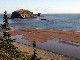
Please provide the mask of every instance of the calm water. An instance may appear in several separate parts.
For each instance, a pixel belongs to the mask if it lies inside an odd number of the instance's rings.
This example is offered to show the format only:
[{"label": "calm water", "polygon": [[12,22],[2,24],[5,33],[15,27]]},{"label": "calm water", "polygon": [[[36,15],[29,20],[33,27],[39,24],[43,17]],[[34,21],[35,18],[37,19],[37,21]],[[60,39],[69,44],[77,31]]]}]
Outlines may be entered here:
[{"label": "calm water", "polygon": [[[51,29],[65,30],[80,31],[80,14],[42,14],[44,15],[40,15],[42,16],[35,19],[23,20],[10,20],[9,18],[9,22],[11,26],[23,27],[24,29],[24,27],[31,28],[36,28]],[[60,39],[55,39],[51,40],[47,40],[49,41],[43,43],[39,42],[37,43],[37,47],[40,48],[55,52],[56,52],[66,55],[75,57],[80,58],[80,43],[76,43],[61,41],[58,40]],[[16,40],[16,41],[29,45],[33,44],[27,40],[21,39],[20,36],[15,36],[11,38],[15,38]],[[2,17],[4,16],[0,15],[0,25],[2,22],[3,17],[2,19]],[[45,20],[40,20],[43,18],[47,19]],[[9,16],[10,18],[10,15]]]},{"label": "calm water", "polygon": [[[12,25],[22,27],[36,28],[41,28],[50,29],[54,29],[63,30],[67,30],[80,31],[80,14],[42,14],[44,15],[40,15],[42,16],[35,19],[23,20],[9,20],[10,25]],[[2,15],[0,15],[0,23],[2,23]],[[39,20],[41,19],[44,18],[48,20]],[[9,16],[10,18],[10,15]]]},{"label": "calm water", "polygon": [[[36,43],[37,47],[42,49],[50,51],[55,52],[66,55],[71,57],[75,57],[80,59],[80,43],[66,42],[68,41],[64,42],[66,41],[62,41],[58,39],[54,39],[52,40],[48,40],[48,41],[43,43],[39,42]],[[16,39],[17,42],[20,42],[27,45],[31,45],[32,47],[32,43],[27,40],[23,39],[20,38],[23,36],[20,36],[16,35],[18,36],[14,36],[11,38]]]}]

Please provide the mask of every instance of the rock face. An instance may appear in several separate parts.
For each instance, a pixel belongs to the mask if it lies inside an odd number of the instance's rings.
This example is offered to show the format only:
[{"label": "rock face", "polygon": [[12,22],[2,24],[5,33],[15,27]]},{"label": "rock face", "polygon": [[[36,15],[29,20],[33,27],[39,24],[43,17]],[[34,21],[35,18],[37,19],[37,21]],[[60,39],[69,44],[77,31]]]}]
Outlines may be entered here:
[{"label": "rock face", "polygon": [[28,10],[21,9],[13,12],[12,13],[11,19],[12,18],[18,18],[23,19],[36,18],[37,16],[37,14],[33,14],[33,12],[31,12]]}]

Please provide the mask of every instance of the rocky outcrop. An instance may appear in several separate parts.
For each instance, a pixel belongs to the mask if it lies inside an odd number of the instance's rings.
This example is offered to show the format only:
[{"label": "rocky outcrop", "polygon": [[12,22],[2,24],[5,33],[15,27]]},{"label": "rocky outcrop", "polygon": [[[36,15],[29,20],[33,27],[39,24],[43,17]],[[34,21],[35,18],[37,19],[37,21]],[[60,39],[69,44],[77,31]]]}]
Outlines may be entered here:
[{"label": "rocky outcrop", "polygon": [[21,9],[13,12],[12,13],[12,14],[11,18],[18,18],[23,19],[36,18],[37,16],[37,14],[32,14],[34,13],[28,10]]},{"label": "rocky outcrop", "polygon": [[41,14],[42,13],[38,13],[37,16],[40,16]]}]

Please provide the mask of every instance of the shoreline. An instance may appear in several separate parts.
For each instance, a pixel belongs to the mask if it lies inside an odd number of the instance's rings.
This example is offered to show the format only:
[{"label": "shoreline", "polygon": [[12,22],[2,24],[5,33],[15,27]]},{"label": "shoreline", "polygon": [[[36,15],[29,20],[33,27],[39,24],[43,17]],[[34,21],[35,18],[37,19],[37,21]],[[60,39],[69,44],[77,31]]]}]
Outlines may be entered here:
[{"label": "shoreline", "polygon": [[65,31],[61,30],[58,30],[46,29],[32,28],[24,28],[22,29],[10,31],[11,35],[15,36],[18,35],[23,35],[23,37],[22,38],[30,41],[34,41],[35,40],[37,42],[46,42],[46,41],[51,39],[58,38],[59,40],[68,41],[76,43],[80,43],[80,32],[78,31],[79,32],[69,31],[63,30]]},{"label": "shoreline", "polygon": [[31,18],[9,18],[7,19],[16,20],[25,20],[37,18],[38,17],[33,17]]},{"label": "shoreline", "polygon": [[[38,48],[36,48],[37,50],[37,56],[43,58],[40,60],[52,60],[50,59],[57,60],[79,60],[77,58],[71,57],[61,54],[54,52],[52,52]],[[30,45],[25,45],[19,42],[15,42],[12,44],[16,46],[17,47],[18,47],[19,50],[22,51],[23,54],[25,55],[29,55],[29,56],[33,54],[33,47],[29,46]],[[41,53],[42,53],[42,54],[41,55]]]},{"label": "shoreline", "polygon": [[[77,36],[80,36],[80,32],[79,32],[79,35],[78,32],[73,32],[73,31],[50,30],[48,29],[46,30],[47,29],[23,28],[24,29],[14,30],[14,31],[10,31],[11,34],[12,35],[14,36],[14,35],[16,36],[16,35],[23,35],[23,38],[24,36],[30,37],[30,38],[27,39],[31,39],[31,40],[28,41],[32,41],[35,40],[36,39],[36,42],[46,42],[48,39],[53,39],[54,38],[53,36],[55,36],[56,35],[58,38],[60,35],[59,34],[63,34],[64,35],[64,34],[68,34],[69,35],[69,34],[73,36],[75,34],[76,35],[77,34]],[[47,54],[47,57],[46,58],[48,57],[48,58],[52,58],[52,57],[50,57],[50,56],[53,56],[54,55],[54,57],[56,57],[55,59],[57,59],[57,60],[60,58],[63,60],[65,59],[65,60],[75,60],[75,57],[71,57],[61,54],[55,52],[52,53],[52,52],[48,51],[48,50],[43,50],[43,49],[40,49],[39,51],[44,51]],[[30,50],[31,46],[25,45],[21,43],[17,43],[17,42],[15,42],[15,46],[17,46],[19,48],[19,50],[24,49],[22,51],[24,51],[24,53],[30,52],[29,50]],[[59,33],[58,36],[57,35],[56,33]],[[63,41],[67,41],[67,40],[63,40]],[[49,52],[50,55],[47,54]],[[37,39],[40,39],[40,40],[37,40]],[[27,49],[24,48],[26,47]],[[33,37],[32,39],[31,37]],[[33,38],[35,38],[34,40]],[[47,39],[45,39],[46,37]],[[57,55],[55,56],[55,54]],[[77,58],[76,60],[78,60]],[[19,47],[22,47],[22,48]],[[39,49],[39,48],[36,48]],[[55,33],[53,34],[53,33]],[[29,49],[27,50],[27,49]],[[39,53],[41,53],[39,52]],[[52,54],[54,54],[52,55]],[[41,56],[41,57],[43,57]],[[65,57],[67,57],[65,58]],[[39,36],[39,37],[38,37]],[[52,37],[51,36],[52,36]],[[44,37],[44,38],[43,37]],[[52,37],[53,37],[53,38]],[[76,43],[76,42],[75,43]],[[78,42],[79,43],[79,42]],[[32,50],[32,49],[31,49]],[[27,52],[26,52],[27,51]],[[47,52],[46,51],[47,51]],[[45,54],[44,54],[45,55]],[[49,57],[48,56],[49,56]],[[57,56],[57,57],[56,56]],[[44,60],[44,59],[43,59]],[[46,59],[45,59],[46,60]]]}]

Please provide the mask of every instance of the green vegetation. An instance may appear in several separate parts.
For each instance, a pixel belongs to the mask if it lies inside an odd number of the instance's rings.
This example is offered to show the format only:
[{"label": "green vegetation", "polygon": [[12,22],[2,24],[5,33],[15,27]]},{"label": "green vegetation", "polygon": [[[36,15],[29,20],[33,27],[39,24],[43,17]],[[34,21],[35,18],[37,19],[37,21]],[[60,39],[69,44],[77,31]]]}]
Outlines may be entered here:
[{"label": "green vegetation", "polygon": [[28,59],[31,60],[39,60],[41,59],[37,57],[36,48],[36,43],[37,42],[33,41],[33,50],[34,48],[33,55]]},{"label": "green vegetation", "polygon": [[3,20],[3,24],[1,24],[1,27],[4,32],[3,33],[1,37],[0,35],[0,56],[4,56],[7,60],[41,60],[37,57],[36,50],[36,42],[34,40],[33,44],[33,47],[34,51],[33,52],[35,53],[31,56],[24,56],[21,51],[19,51],[17,47],[16,47],[11,43],[15,42],[14,39],[11,39],[11,34],[9,32],[10,29],[8,21],[7,12],[5,10],[4,15],[3,19],[4,18]]},{"label": "green vegetation", "polygon": [[3,31],[3,36],[0,36],[0,54],[5,56],[9,59],[7,60],[20,60],[21,58],[21,60],[27,57],[23,57],[25,56],[16,48],[18,47],[16,47],[12,44],[14,41],[14,39],[11,39],[11,34],[9,32],[10,29],[8,21],[7,12],[5,10],[4,15],[3,19],[4,17],[3,22],[5,23],[1,24],[1,28],[2,28],[4,32]]}]

